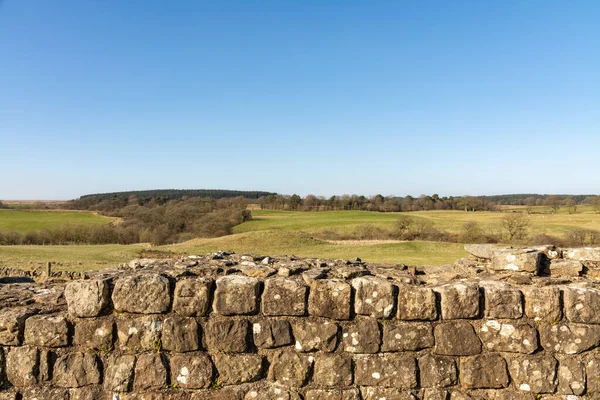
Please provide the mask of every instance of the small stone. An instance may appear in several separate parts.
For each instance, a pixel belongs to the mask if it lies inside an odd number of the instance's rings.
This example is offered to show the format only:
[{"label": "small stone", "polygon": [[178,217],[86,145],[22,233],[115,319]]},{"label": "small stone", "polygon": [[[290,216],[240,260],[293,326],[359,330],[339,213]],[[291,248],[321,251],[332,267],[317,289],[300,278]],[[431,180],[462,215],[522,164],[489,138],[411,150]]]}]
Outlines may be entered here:
[{"label": "small stone", "polygon": [[436,343],[434,352],[441,355],[464,356],[476,355],[480,353],[482,345],[480,340],[476,334],[472,325],[466,321],[454,321],[440,324],[434,327],[434,331],[435,343]]},{"label": "small stone", "polygon": [[369,276],[352,279],[352,286],[355,290],[355,313],[359,315],[367,315],[376,318],[390,318],[395,308],[396,288],[389,281],[375,277]]},{"label": "small stone", "polygon": [[437,319],[437,313],[435,292],[430,288],[423,288],[408,286],[401,286],[398,293],[398,318],[402,320],[433,320]]},{"label": "small stone", "polygon": [[76,317],[95,317],[101,314],[102,310],[110,303],[110,294],[108,282],[105,280],[78,280],[70,282],[66,285],[64,293],[67,302],[69,314]]},{"label": "small stone", "polygon": [[467,319],[479,317],[479,287],[471,284],[456,283],[454,284],[448,284],[437,288],[441,298],[441,313],[443,319]]},{"label": "small stone", "polygon": [[521,391],[535,394],[544,393],[553,393],[556,389],[556,378],[557,362],[552,356],[529,356],[514,359],[509,362],[509,367],[510,375],[516,386]]},{"label": "small stone", "polygon": [[307,287],[302,284],[290,279],[280,278],[273,278],[265,281],[265,287],[262,299],[262,311],[264,315],[273,316],[302,316],[306,314]]},{"label": "small stone", "polygon": [[281,351],[274,354],[272,359],[268,375],[268,380],[276,382],[280,384],[292,387],[301,387],[305,385],[307,381],[309,372],[311,368],[311,361],[312,357],[301,355],[292,351]]},{"label": "small stone", "polygon": [[361,318],[347,325],[343,329],[342,334],[344,349],[346,352],[355,353],[378,353],[381,342],[381,337],[379,325],[376,320],[365,318]]},{"label": "small stone", "polygon": [[351,293],[351,289],[350,285],[343,281],[335,280],[314,280],[311,285],[309,297],[309,312],[311,315],[340,320],[346,320],[350,319]]},{"label": "small stone", "polygon": [[168,350],[181,353],[185,352],[194,351],[199,349],[199,330],[197,322],[194,318],[172,315],[164,319],[162,333],[162,348]]},{"label": "small stone", "polygon": [[213,310],[217,313],[223,315],[245,315],[254,314],[258,311],[259,289],[260,291],[259,281],[255,278],[245,276],[233,275],[229,275],[217,279],[216,284],[215,298],[213,304]]},{"label": "small stone", "polygon": [[520,353],[531,354],[538,349],[538,345],[537,332],[535,328],[527,323],[521,322],[500,322],[496,320],[483,320],[479,331],[479,335],[485,347],[488,351],[494,351]]},{"label": "small stone", "polygon": [[461,359],[460,366],[460,376],[462,387],[470,389],[483,389],[492,388],[496,389],[509,387],[509,378],[506,363],[502,357],[496,354],[485,354]]},{"label": "small stone", "polygon": [[253,323],[253,336],[255,345],[259,348],[274,348],[284,346],[292,343],[292,337],[290,323],[286,320],[265,320],[267,319]]},{"label": "small stone", "polygon": [[596,324],[600,324],[600,313],[597,312],[600,308],[600,290],[594,288],[572,287],[567,287],[563,289],[565,315],[569,321],[579,323]]},{"label": "small stone", "polygon": [[438,356],[427,354],[419,358],[419,366],[421,386],[426,387],[445,387],[457,385],[458,380],[458,374],[455,361],[449,357]]},{"label": "small stone", "polygon": [[69,325],[65,316],[58,314],[52,315],[39,315],[33,316],[27,319],[25,325],[25,336],[24,341],[26,344],[44,347],[63,347],[69,345]]},{"label": "small stone", "polygon": [[210,318],[206,326],[206,339],[209,350],[214,351],[221,351],[231,353],[241,353],[246,352],[248,345],[249,325],[247,320],[234,320],[223,318]]},{"label": "small stone", "polygon": [[355,359],[355,384],[361,386],[376,386],[400,389],[409,389],[417,386],[416,369],[416,362],[414,358],[406,355],[387,354],[385,355],[358,355]]},{"label": "small stone", "polygon": [[539,331],[541,344],[543,348],[559,353],[566,354],[577,354],[596,347],[600,345],[600,326],[595,325],[567,324],[566,323],[553,325],[541,325]]},{"label": "small stone", "polygon": [[296,339],[295,346],[295,350],[301,352],[311,352],[316,351],[333,352],[337,346],[337,340],[339,327],[336,323],[326,320],[300,319],[293,323],[293,335]]},{"label": "small stone", "polygon": [[165,387],[167,383],[167,372],[166,363],[161,353],[145,353],[138,356],[135,367],[134,380],[134,390],[140,390],[161,389]]},{"label": "small stone", "polygon": [[171,383],[185,389],[195,389],[208,388],[212,385],[213,371],[213,367],[209,356],[205,353],[188,353],[184,354],[173,354],[170,358]]},{"label": "small stone", "polygon": [[317,385],[324,387],[341,387],[350,386],[353,381],[352,364],[351,359],[338,354],[324,354],[316,356],[313,378],[313,382]]},{"label": "small stone", "polygon": [[382,352],[388,352],[418,351],[427,348],[433,347],[434,341],[433,331],[431,325],[427,323],[411,322],[398,324],[390,323],[383,324],[383,339]]},{"label": "small stone", "polygon": [[116,311],[121,312],[148,314],[163,313],[168,311],[171,303],[170,284],[168,279],[163,276],[156,274],[141,274],[133,276],[119,278],[116,282],[112,296],[112,300]]},{"label": "small stone", "polygon": [[241,354],[237,355],[221,353],[212,356],[219,374],[220,382],[224,385],[235,385],[257,381],[262,377],[264,368],[263,356],[256,354]]},{"label": "small stone", "polygon": [[106,370],[105,369],[104,386],[105,390],[117,392],[127,392],[131,389],[131,385],[133,377],[133,373],[135,361],[135,356],[131,355],[125,355],[121,356],[113,357],[109,360]]},{"label": "small stone", "polygon": [[549,323],[556,323],[562,319],[561,294],[559,288],[549,286],[547,287],[532,287],[524,289],[525,303],[525,313],[528,318]]},{"label": "small stone", "polygon": [[178,281],[175,286],[173,305],[173,311],[178,314],[189,317],[198,316],[203,316],[207,315],[210,309],[210,292],[213,282],[211,279],[203,278],[187,278]]},{"label": "small stone", "polygon": [[76,388],[93,384],[99,384],[101,380],[100,368],[98,358],[92,354],[81,352],[76,352],[59,357],[54,365],[53,382],[56,386],[71,388]]}]

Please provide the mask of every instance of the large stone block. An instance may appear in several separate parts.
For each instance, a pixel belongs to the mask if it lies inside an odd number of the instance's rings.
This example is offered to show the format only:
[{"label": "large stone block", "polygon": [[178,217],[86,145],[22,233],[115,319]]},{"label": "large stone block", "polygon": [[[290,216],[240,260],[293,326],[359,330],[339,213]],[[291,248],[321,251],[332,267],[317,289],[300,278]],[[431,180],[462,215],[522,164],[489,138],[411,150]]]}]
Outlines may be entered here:
[{"label": "large stone block", "polygon": [[[572,357],[563,357],[559,359],[558,372],[558,388],[557,393],[564,395],[583,395],[586,391],[586,372],[584,363],[579,359]],[[591,379],[599,379],[599,376],[589,375]]]},{"label": "large stone block", "polygon": [[492,256],[490,269],[498,271],[510,271],[531,273],[532,274],[537,275],[541,268],[542,264],[542,253],[533,249],[506,249],[495,252]]},{"label": "large stone block", "polygon": [[524,392],[530,392],[534,394],[547,393],[553,393],[556,389],[556,380],[557,360],[550,356],[529,356],[512,359],[509,363],[509,367],[510,375],[516,386],[520,390]]},{"label": "large stone block", "polygon": [[306,314],[307,304],[307,295],[308,287],[294,280],[283,278],[273,278],[265,281],[264,292],[262,296],[262,311],[264,315],[271,316],[302,316]]},{"label": "large stone block", "polygon": [[352,281],[352,286],[355,291],[355,298],[354,302],[355,312],[358,315],[367,315],[376,318],[390,318],[395,308],[396,298],[396,287],[390,282],[380,278],[369,276],[355,278]]},{"label": "large stone block", "polygon": [[381,340],[381,335],[379,325],[376,320],[369,318],[361,318],[344,326],[342,332],[344,351],[352,353],[375,353],[379,351]]},{"label": "large stone block", "polygon": [[387,354],[385,355],[359,355],[355,356],[355,384],[361,386],[376,386],[400,389],[409,389],[417,386],[417,379],[416,362],[414,358],[406,355]]},{"label": "large stone block", "polygon": [[235,320],[224,318],[212,318],[207,322],[205,335],[208,348],[211,351],[222,351],[230,353],[243,353],[248,349],[249,339],[249,324],[247,320]]},{"label": "large stone block", "polygon": [[269,380],[274,381],[280,384],[292,387],[301,387],[306,384],[313,361],[313,357],[302,355],[292,351],[285,350],[276,353],[271,360],[271,363],[268,375]]},{"label": "large stone block", "polygon": [[110,294],[109,285],[106,280],[97,280],[79,280],[70,282],[66,285],[64,294],[67,302],[69,314],[75,317],[94,317],[100,315],[110,302]]},{"label": "large stone block", "polygon": [[328,280],[314,280],[311,284],[309,298],[309,313],[314,316],[317,316],[340,320],[346,320],[350,319],[351,311],[351,286],[347,283],[343,281],[327,279]]},{"label": "large stone block", "polygon": [[578,354],[596,347],[600,345],[600,326],[577,324],[567,324],[566,323],[553,325],[542,325],[539,330],[540,336],[540,341],[543,348],[549,350],[559,353],[568,354]]},{"label": "large stone block", "polygon": [[39,315],[33,316],[27,319],[25,325],[25,329],[24,340],[25,344],[43,347],[63,347],[69,345],[69,323],[64,315],[55,314],[53,315]]},{"label": "large stone block", "polygon": [[213,356],[214,362],[219,373],[219,380],[222,385],[237,385],[245,383],[257,381],[262,377],[264,370],[264,363],[263,356],[256,354],[231,354],[219,353]]},{"label": "large stone block", "polygon": [[416,398],[410,391],[406,390],[396,389],[392,388],[372,387],[361,387],[360,389],[363,400],[415,400]]},{"label": "large stone block", "polygon": [[40,356],[38,349],[34,347],[26,346],[21,347],[15,347],[11,348],[6,356],[6,365],[5,370],[8,381],[14,386],[19,387],[25,387],[35,385],[39,382]]},{"label": "large stone block", "polygon": [[562,319],[561,293],[559,288],[550,286],[546,287],[532,287],[524,289],[525,303],[525,312],[528,317],[537,321],[551,323],[556,323]]},{"label": "large stone block", "polygon": [[434,291],[430,288],[424,288],[409,286],[400,286],[398,294],[398,310],[397,317],[402,320],[436,320],[438,315],[436,303],[436,296]]},{"label": "large stone block", "polygon": [[414,322],[409,322],[405,323],[389,323],[383,324],[383,337],[382,352],[389,352],[418,351],[427,348],[433,347],[434,343],[434,339],[432,326],[428,323]]},{"label": "large stone block", "polygon": [[210,308],[210,297],[213,280],[206,278],[193,278],[180,279],[175,286],[173,305],[173,311],[178,314],[189,317],[196,316],[203,316],[208,315]]},{"label": "large stone block", "polygon": [[135,390],[144,391],[142,390],[163,389],[168,383],[168,377],[166,363],[164,356],[160,353],[145,353],[138,356],[135,367],[134,382],[133,386]]},{"label": "large stone block", "polygon": [[600,310],[600,290],[594,288],[572,287],[565,287],[563,291],[564,301],[565,315],[569,321],[579,323],[600,324],[600,313],[597,311]]},{"label": "large stone block", "polygon": [[588,377],[586,386],[587,392],[591,397],[595,396],[600,398],[600,353],[592,353],[586,358],[585,362],[585,369],[587,377]]},{"label": "large stone block", "polygon": [[213,304],[213,310],[217,313],[223,315],[247,315],[258,313],[258,308],[260,289],[260,282],[255,278],[236,275],[229,275],[217,279],[216,284],[215,296]]},{"label": "large stone block", "polygon": [[576,277],[580,276],[583,271],[584,267],[580,261],[570,260],[555,259],[550,261],[549,268],[550,276],[555,277]]},{"label": "large stone block", "polygon": [[5,308],[0,310],[0,345],[14,346],[19,345],[22,343],[26,318],[37,313],[36,309],[21,307],[16,307],[14,308]]},{"label": "large stone block", "polygon": [[584,265],[589,268],[600,268],[600,248],[573,248],[567,250],[563,252],[563,257],[566,259],[580,261]]},{"label": "large stone block", "polygon": [[171,303],[170,284],[169,280],[165,277],[157,274],[143,274],[132,276],[119,278],[115,284],[112,296],[112,300],[116,311],[120,312],[139,313],[144,314],[163,313],[168,311]]},{"label": "large stone block", "polygon": [[469,389],[506,388],[509,384],[509,378],[505,361],[500,355],[494,354],[485,354],[461,359],[460,366],[460,378],[462,386]]},{"label": "large stone block", "polygon": [[448,322],[437,325],[434,329],[435,345],[434,353],[443,355],[460,356],[465,356],[476,355],[481,353],[482,344],[473,327],[468,321],[456,321],[454,322]]},{"label": "large stone block", "polygon": [[172,315],[164,319],[162,333],[162,348],[166,350],[182,353],[185,352],[194,351],[199,349],[199,328],[197,322],[194,318],[175,315]]},{"label": "large stone block", "polygon": [[74,345],[89,349],[93,349],[107,352],[113,350],[113,343],[114,319],[111,315],[110,317],[96,318],[83,318],[75,320],[75,324]]},{"label": "large stone block", "polygon": [[478,260],[490,260],[496,252],[501,251],[505,249],[491,244],[466,244],[464,247],[465,251]]},{"label": "large stone block", "polygon": [[21,396],[20,399],[27,400],[71,400],[69,394],[69,390],[64,388],[59,388],[44,386],[39,387],[28,387],[23,389],[19,391]]},{"label": "large stone block", "polygon": [[523,314],[523,303],[521,291],[509,285],[505,285],[494,283],[492,284],[484,285],[485,311],[484,315],[488,318],[493,318],[512,319],[521,318]]},{"label": "large stone block", "polygon": [[458,380],[458,374],[455,362],[453,358],[427,354],[419,358],[420,382],[422,387],[445,387],[457,385]]},{"label": "large stone block", "polygon": [[131,388],[133,376],[134,366],[136,358],[132,355],[125,355],[121,356],[114,356],[109,359],[106,366],[104,377],[104,389],[109,391],[120,392],[128,392]]},{"label": "large stone block", "polygon": [[101,381],[100,364],[98,359],[94,354],[81,352],[75,352],[59,357],[56,361],[53,371],[53,382],[55,386],[70,388],[75,388],[95,384],[99,384]]},{"label": "large stone block", "polygon": [[[300,398],[296,392],[291,390],[287,387],[279,384],[275,384],[273,385],[266,385],[253,388],[247,392],[243,399],[244,400],[258,400],[256,399],[265,400],[300,400]],[[214,400],[226,400],[218,397]],[[206,400],[203,397],[202,400]]]},{"label": "large stone block", "polygon": [[163,324],[161,319],[154,316],[149,316],[132,317],[128,315],[120,315],[117,319],[117,328],[118,346],[121,351],[128,354],[132,354],[144,351],[155,350],[160,350],[161,346],[161,335]]},{"label": "large stone block", "polygon": [[461,283],[449,284],[438,287],[437,290],[440,294],[441,302],[441,314],[443,319],[469,319],[478,317],[480,310],[479,288],[477,285]]},{"label": "large stone block", "polygon": [[483,320],[479,331],[479,335],[486,349],[490,351],[509,352],[530,354],[536,351],[538,348],[537,330],[532,325],[522,322],[512,322],[492,320]]},{"label": "large stone block", "polygon": [[308,390],[305,396],[305,400],[360,400],[360,391],[357,389],[350,389],[346,390],[338,389],[331,389],[325,390],[316,389],[312,390]]},{"label": "large stone block", "polygon": [[290,324],[287,320],[282,320],[264,319],[253,324],[253,334],[254,344],[259,348],[274,348],[284,346],[289,344],[293,341]]},{"label": "large stone block", "polygon": [[339,326],[335,323],[327,320],[311,319],[299,319],[293,323],[293,335],[295,339],[295,349],[300,352],[311,352],[315,351],[332,352],[336,349],[338,336]]},{"label": "large stone block", "polygon": [[173,354],[170,359],[171,383],[181,388],[188,389],[193,389],[208,388],[212,385],[213,371],[213,366],[210,359],[206,353],[187,353],[185,354]]},{"label": "large stone block", "polygon": [[313,381],[316,385],[323,387],[344,387],[352,385],[353,380],[352,361],[350,358],[337,354],[321,354],[316,357],[314,368]]}]

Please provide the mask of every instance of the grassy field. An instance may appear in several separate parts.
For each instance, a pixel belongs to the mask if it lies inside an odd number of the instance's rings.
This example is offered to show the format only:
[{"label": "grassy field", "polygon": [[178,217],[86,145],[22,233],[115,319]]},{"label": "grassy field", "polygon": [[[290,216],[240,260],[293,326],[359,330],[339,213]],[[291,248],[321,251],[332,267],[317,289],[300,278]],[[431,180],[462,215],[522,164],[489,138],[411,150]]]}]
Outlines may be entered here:
[{"label": "grassy field", "polygon": [[[503,213],[495,212],[468,213],[460,211],[433,211],[406,213],[380,213],[353,211],[307,212],[253,211],[254,219],[235,227],[233,235],[210,239],[195,239],[181,244],[153,247],[143,244],[125,246],[115,245],[91,246],[0,246],[0,265],[26,268],[41,267],[48,261],[57,262],[57,268],[76,270],[95,269],[115,265],[142,256],[178,254],[200,254],[221,250],[231,250],[236,252],[269,255],[295,255],[300,257],[345,258],[359,257],[368,262],[403,263],[410,265],[440,265],[449,264],[466,255],[462,244],[434,242],[399,242],[395,243],[377,242],[330,242],[318,239],[319,233],[328,230],[349,231],[363,224],[372,224],[390,228],[399,216],[429,219],[437,228],[451,232],[458,232],[466,221],[476,221],[486,228],[500,230]],[[572,214],[561,212],[556,214],[542,213],[540,208],[534,208],[530,216],[532,225],[531,234],[536,235],[542,233],[558,235],[574,227],[580,227],[600,230],[600,215],[584,208],[582,213]],[[42,212],[42,217],[50,218],[52,213]],[[77,218],[74,214],[68,218]]]},{"label": "grassy field", "polygon": [[56,227],[67,224],[94,224],[99,225],[111,223],[115,218],[104,217],[91,212],[59,211],[33,211],[18,209],[0,209],[0,232],[13,231],[24,233],[35,231],[39,231],[45,228],[49,228]]}]

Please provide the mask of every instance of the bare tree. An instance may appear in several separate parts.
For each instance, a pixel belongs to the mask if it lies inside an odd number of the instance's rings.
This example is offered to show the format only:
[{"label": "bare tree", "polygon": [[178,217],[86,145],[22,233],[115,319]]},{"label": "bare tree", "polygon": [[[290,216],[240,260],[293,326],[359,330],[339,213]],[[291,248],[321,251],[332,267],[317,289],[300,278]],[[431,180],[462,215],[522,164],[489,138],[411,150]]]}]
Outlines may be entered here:
[{"label": "bare tree", "polygon": [[560,199],[557,195],[552,195],[547,197],[544,201],[545,205],[549,206],[553,211],[553,213],[556,213],[560,207],[561,203]]},{"label": "bare tree", "polygon": [[530,224],[530,220],[528,216],[524,213],[509,213],[504,216],[502,220],[502,224],[503,228],[507,231],[509,240],[516,240],[524,238],[527,234],[528,228]]}]

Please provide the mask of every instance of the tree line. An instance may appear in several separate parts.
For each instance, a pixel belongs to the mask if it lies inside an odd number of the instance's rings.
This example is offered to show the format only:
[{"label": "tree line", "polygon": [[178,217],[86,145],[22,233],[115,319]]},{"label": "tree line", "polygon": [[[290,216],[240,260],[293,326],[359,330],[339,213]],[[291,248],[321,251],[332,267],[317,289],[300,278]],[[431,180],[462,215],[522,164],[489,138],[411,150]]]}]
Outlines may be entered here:
[{"label": "tree line", "polygon": [[118,198],[127,198],[134,196],[138,199],[142,199],[149,201],[152,199],[163,199],[163,201],[174,200],[193,197],[219,199],[226,198],[243,197],[247,199],[257,199],[260,197],[276,194],[276,193],[264,191],[245,191],[233,190],[211,189],[157,189],[153,190],[130,191],[92,194],[83,195],[79,198],[83,200],[91,198],[102,200],[108,200]]}]

